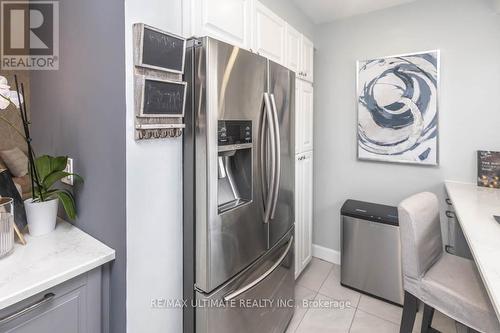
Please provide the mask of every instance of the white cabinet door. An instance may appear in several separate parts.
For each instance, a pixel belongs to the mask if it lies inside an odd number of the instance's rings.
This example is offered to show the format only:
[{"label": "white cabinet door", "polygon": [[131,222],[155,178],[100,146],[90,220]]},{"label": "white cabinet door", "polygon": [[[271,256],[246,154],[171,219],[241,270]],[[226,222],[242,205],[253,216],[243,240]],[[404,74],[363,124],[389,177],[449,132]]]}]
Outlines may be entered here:
[{"label": "white cabinet door", "polygon": [[286,22],[266,7],[259,2],[255,0],[255,8],[253,12],[253,40],[252,47],[254,51],[271,60],[280,64],[285,65],[285,56]]},{"label": "white cabinet door", "polygon": [[302,130],[303,126],[302,113],[302,101],[301,97],[302,95],[301,91],[302,81],[297,79],[296,78],[295,97],[295,154],[302,152],[302,144],[301,146],[302,138]]},{"label": "white cabinet door", "polygon": [[300,65],[301,51],[301,35],[299,32],[289,25],[286,25],[286,66],[293,71],[297,73],[299,72]]},{"label": "white cabinet door", "polygon": [[311,83],[301,80],[296,80],[296,86],[298,87],[298,91],[296,99],[296,115],[295,119],[296,123],[296,153],[301,153],[313,150],[313,88]]},{"label": "white cabinet door", "polygon": [[295,263],[295,276],[298,277],[312,258],[312,238],[313,196],[313,152],[309,152],[296,155],[296,171],[295,202],[296,200],[295,209],[296,222],[295,229],[295,254],[296,258]]},{"label": "white cabinet door", "polygon": [[301,200],[302,230],[301,267],[304,268],[309,263],[312,258],[312,235],[313,213],[313,152],[308,152],[301,155],[305,158],[301,161],[301,188]]},{"label": "white cabinet door", "polygon": [[192,10],[195,14],[191,17],[194,21],[194,34],[198,36],[209,36],[246,49],[250,48],[250,29],[251,11],[250,0],[194,0],[194,4]]},{"label": "white cabinet door", "polygon": [[313,66],[314,50],[314,46],[312,42],[304,36],[302,34],[301,53],[301,67],[300,71],[301,75],[300,77],[310,82],[313,82]]},{"label": "white cabinet door", "polygon": [[302,228],[303,224],[301,211],[302,183],[302,173],[301,166],[302,158],[301,160],[302,155],[296,155],[295,166],[295,279],[299,276],[303,269],[302,264],[302,233],[303,235]]}]

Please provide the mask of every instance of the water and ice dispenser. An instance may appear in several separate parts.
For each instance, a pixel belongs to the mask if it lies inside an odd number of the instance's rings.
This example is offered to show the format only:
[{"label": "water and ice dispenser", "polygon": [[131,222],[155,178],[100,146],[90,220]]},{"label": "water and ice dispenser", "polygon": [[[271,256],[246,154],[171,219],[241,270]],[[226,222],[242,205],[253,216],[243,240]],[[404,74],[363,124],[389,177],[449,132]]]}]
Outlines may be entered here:
[{"label": "water and ice dispenser", "polygon": [[218,120],[218,213],[220,214],[246,204],[252,200],[252,121],[228,120]]}]

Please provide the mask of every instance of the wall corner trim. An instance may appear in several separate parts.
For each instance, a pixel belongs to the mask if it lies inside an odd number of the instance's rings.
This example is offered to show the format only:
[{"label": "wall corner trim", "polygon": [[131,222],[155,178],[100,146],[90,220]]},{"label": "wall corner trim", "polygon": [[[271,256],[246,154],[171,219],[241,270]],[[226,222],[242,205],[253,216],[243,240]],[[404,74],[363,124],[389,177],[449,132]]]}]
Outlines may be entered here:
[{"label": "wall corner trim", "polygon": [[315,244],[313,244],[312,247],[312,256],[326,261],[335,264],[340,265],[341,263],[341,256],[340,251],[338,251],[328,248]]}]

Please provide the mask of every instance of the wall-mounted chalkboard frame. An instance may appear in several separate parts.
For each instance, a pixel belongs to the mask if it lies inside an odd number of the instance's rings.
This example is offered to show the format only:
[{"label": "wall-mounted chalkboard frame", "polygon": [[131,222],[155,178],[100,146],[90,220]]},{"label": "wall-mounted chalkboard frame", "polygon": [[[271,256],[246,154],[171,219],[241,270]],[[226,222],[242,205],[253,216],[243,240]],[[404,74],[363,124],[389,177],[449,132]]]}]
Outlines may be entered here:
[{"label": "wall-mounted chalkboard frame", "polygon": [[[141,118],[175,118],[184,117],[185,108],[186,102],[187,86],[187,82],[180,81],[176,81],[165,79],[161,79],[154,77],[146,76],[142,76],[140,80],[140,86],[139,88],[141,92],[139,113],[137,116]],[[147,112],[145,102],[147,93],[146,89],[148,82],[153,82],[162,83],[170,85],[177,86],[182,95],[182,100],[180,108],[178,112],[172,113],[155,113]]]},{"label": "wall-mounted chalkboard frame", "polygon": [[[152,27],[142,23],[137,23],[136,26],[140,29],[139,38],[139,46],[137,54],[135,58],[135,66],[153,69],[163,71],[179,74],[184,74],[184,69],[186,46],[186,39],[168,32]],[[178,64],[171,66],[166,64],[160,65],[157,63],[148,63],[148,54],[144,54],[145,50],[148,51],[145,47],[145,41],[144,37],[148,32],[157,33],[181,46],[175,53],[180,54],[180,56],[178,55],[175,60]]]}]

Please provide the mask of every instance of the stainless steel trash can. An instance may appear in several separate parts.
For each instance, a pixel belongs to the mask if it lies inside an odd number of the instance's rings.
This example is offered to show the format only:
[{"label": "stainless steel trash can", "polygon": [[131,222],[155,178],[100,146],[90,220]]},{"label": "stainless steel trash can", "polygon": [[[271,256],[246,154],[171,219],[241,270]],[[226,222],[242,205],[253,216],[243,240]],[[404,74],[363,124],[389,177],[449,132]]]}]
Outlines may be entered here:
[{"label": "stainless steel trash can", "polygon": [[341,279],[342,285],[398,305],[403,305],[403,292],[401,258],[400,238],[397,208],[389,206],[353,200],[347,200],[342,207],[341,211],[342,223]]}]

